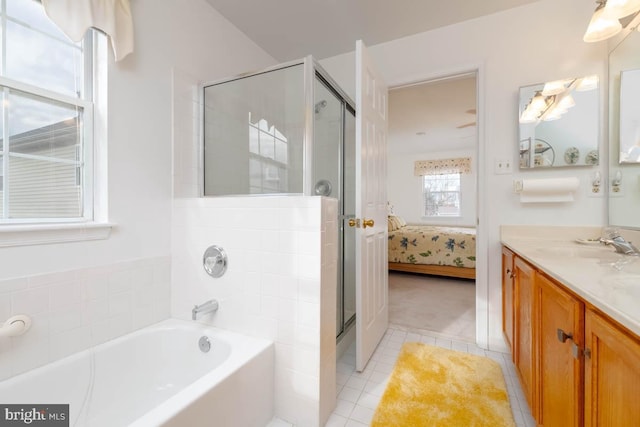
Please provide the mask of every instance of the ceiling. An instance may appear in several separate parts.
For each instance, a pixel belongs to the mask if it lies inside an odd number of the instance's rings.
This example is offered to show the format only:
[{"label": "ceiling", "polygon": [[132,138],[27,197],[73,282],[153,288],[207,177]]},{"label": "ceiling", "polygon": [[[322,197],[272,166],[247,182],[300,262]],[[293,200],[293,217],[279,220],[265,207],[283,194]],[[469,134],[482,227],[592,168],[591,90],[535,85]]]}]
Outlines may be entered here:
[{"label": "ceiling", "polygon": [[389,150],[397,154],[420,153],[439,151],[450,151],[476,149],[476,74],[468,74],[463,76],[395,89],[389,92],[389,117],[388,140]]},{"label": "ceiling", "polygon": [[355,40],[361,39],[368,45],[373,45],[483,16],[534,2],[539,0],[348,0],[206,0],[222,15],[277,60],[281,62],[298,59],[311,54],[318,60],[355,50]]}]

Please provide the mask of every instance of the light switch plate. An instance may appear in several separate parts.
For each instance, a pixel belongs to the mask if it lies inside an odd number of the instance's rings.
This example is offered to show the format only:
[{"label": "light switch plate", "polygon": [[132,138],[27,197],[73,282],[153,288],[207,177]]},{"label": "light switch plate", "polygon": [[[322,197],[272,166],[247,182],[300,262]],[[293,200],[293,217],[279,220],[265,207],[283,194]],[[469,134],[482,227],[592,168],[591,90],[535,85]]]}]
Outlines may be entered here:
[{"label": "light switch plate", "polygon": [[509,174],[513,173],[513,168],[512,161],[508,159],[495,159],[494,162],[494,173],[497,174]]}]

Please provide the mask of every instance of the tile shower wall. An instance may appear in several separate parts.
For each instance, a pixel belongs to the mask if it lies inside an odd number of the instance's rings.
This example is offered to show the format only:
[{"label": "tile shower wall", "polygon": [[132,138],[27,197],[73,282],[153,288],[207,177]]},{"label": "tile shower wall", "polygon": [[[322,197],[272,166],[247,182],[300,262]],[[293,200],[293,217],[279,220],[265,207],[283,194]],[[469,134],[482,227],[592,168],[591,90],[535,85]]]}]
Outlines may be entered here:
[{"label": "tile shower wall", "polygon": [[[275,415],[297,425],[312,426],[323,425],[335,406],[335,386],[336,365],[335,342],[337,255],[337,200],[317,197],[268,196],[259,197],[198,198],[174,200],[172,278],[172,316],[190,320],[192,307],[213,298],[219,299],[220,307],[216,314],[202,316],[200,320],[218,327],[275,341]],[[215,279],[208,276],[202,266],[202,255],[209,245],[222,246],[228,255],[228,269],[223,277]]]},{"label": "tile shower wall", "polygon": [[32,328],[23,335],[16,337],[0,337],[0,381],[25,372],[167,318],[170,314],[170,257],[155,257],[96,267],[79,269],[10,279],[0,281],[0,322],[15,314],[28,314],[32,319]]}]

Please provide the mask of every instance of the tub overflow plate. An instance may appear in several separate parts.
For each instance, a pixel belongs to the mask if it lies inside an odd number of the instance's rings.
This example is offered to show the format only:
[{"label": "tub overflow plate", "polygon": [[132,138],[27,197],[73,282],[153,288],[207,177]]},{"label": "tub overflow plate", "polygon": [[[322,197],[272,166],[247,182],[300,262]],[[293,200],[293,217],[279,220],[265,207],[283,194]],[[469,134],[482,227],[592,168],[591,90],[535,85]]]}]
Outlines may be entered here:
[{"label": "tub overflow plate", "polygon": [[203,353],[205,353],[209,352],[211,347],[211,343],[208,337],[206,336],[202,336],[199,340],[198,344],[200,349]]}]

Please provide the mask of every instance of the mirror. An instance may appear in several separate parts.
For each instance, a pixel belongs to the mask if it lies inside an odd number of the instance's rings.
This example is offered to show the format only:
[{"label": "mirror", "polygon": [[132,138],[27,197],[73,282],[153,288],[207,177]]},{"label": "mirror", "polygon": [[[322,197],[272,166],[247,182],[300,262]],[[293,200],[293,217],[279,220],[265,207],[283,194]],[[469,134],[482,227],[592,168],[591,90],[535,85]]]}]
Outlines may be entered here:
[{"label": "mirror", "polygon": [[640,137],[640,61],[640,32],[632,31],[609,53],[609,184],[609,225],[640,229],[640,158],[634,154],[636,150],[636,145]]},{"label": "mirror", "polygon": [[521,87],[519,93],[519,163],[520,169],[598,165],[599,159],[598,134],[599,136],[598,97],[599,78],[595,75],[565,79]]}]

